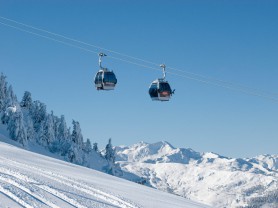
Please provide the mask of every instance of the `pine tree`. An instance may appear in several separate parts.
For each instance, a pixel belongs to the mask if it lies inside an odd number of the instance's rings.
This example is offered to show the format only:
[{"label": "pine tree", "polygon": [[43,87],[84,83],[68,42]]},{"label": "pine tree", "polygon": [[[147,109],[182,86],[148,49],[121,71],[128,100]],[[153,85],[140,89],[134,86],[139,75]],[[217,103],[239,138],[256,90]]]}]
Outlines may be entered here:
[{"label": "pine tree", "polygon": [[7,124],[9,121],[11,114],[11,113],[15,113],[13,112],[11,112],[10,108],[15,108],[16,110],[19,109],[19,106],[17,106],[17,99],[13,91],[12,86],[9,86],[7,91],[5,92],[7,93],[4,100],[3,101],[3,106],[4,110],[1,117],[1,120],[3,124]]},{"label": "pine tree", "polygon": [[95,152],[99,152],[98,145],[98,143],[93,143],[93,149]]},{"label": "pine tree", "polygon": [[26,134],[26,130],[24,126],[23,120],[23,116],[21,111],[18,111],[12,114],[8,124],[7,130],[9,131],[10,136],[13,140],[17,141],[22,144],[25,145],[26,143],[26,138],[27,140]]},{"label": "pine tree", "polygon": [[71,137],[72,137],[72,141],[80,148],[82,148],[83,144],[83,137],[81,131],[80,125],[79,122],[73,120],[73,131]]},{"label": "pine tree", "polygon": [[34,128],[35,132],[38,132],[41,128],[41,126],[43,122],[46,118],[47,115],[46,110],[46,106],[45,104],[40,102],[41,101],[34,101],[32,107],[30,111],[30,114],[33,120]]},{"label": "pine tree", "polygon": [[26,108],[30,110],[32,106],[33,102],[31,97],[31,93],[27,91],[26,90],[23,96],[21,103],[20,101],[20,106],[24,108]]},{"label": "pine tree", "polygon": [[65,140],[69,137],[66,121],[64,115],[62,115],[60,119],[58,124],[58,128],[57,137],[59,141]]},{"label": "pine tree", "polygon": [[108,144],[106,146],[104,156],[108,163],[106,171],[108,174],[115,175],[116,171],[115,160],[115,151],[113,149],[111,141],[111,139],[110,137]]},{"label": "pine tree", "polygon": [[84,150],[87,154],[88,153],[92,151],[92,148],[91,143],[89,139],[87,139],[84,146]]},{"label": "pine tree", "polygon": [[55,116],[53,111],[51,111],[51,115],[53,123],[53,128],[55,140],[58,139],[58,134],[60,122],[60,118],[59,118],[56,116]]},{"label": "pine tree", "polygon": [[111,162],[113,165],[115,162],[115,153],[113,149],[112,142],[111,144],[111,139],[110,137],[108,144],[107,144],[105,149],[105,153],[104,157],[105,157],[107,161]]},{"label": "pine tree", "polygon": [[5,103],[7,96],[7,87],[6,76],[3,75],[3,73],[1,73],[0,80],[0,111],[4,112],[6,109]]},{"label": "pine tree", "polygon": [[48,146],[55,141],[55,136],[54,127],[53,118],[51,114],[47,116],[45,121],[44,124],[44,131],[46,138],[47,144]]},{"label": "pine tree", "polygon": [[82,151],[81,150],[75,143],[72,143],[69,148],[66,155],[67,155],[69,161],[76,164],[83,165],[84,163],[84,152]]},{"label": "pine tree", "polygon": [[52,145],[55,141],[55,137],[54,128],[53,119],[51,114],[48,114],[46,117],[46,118],[41,124],[39,132],[39,140],[38,142],[44,146],[50,148],[51,150],[52,146]]},{"label": "pine tree", "polygon": [[17,98],[13,91],[13,89],[11,85],[8,87],[7,94],[6,103],[6,107],[10,106],[14,106],[17,105],[18,101],[17,103]]},{"label": "pine tree", "polygon": [[27,140],[30,141],[34,140],[35,136],[35,133],[32,119],[28,117],[27,116],[25,125],[26,127]]},{"label": "pine tree", "polygon": [[71,163],[75,163],[76,161],[76,149],[73,144],[71,147],[70,145],[69,151],[68,149],[67,156],[68,158]]},{"label": "pine tree", "polygon": [[11,107],[13,107],[17,105],[17,100],[16,96],[13,91],[12,86],[8,86],[8,84],[6,81],[6,76],[3,75],[3,72],[0,77],[0,109],[1,115],[0,113],[2,123],[6,125],[9,121],[11,115],[9,115],[10,113],[8,108]]},{"label": "pine tree", "polygon": [[8,88],[8,97],[10,100],[11,105],[15,105],[18,104],[17,98],[15,94],[14,93],[12,86],[11,84]]},{"label": "pine tree", "polygon": [[36,139],[37,143],[45,147],[47,146],[47,140],[46,135],[44,131],[44,125],[41,125],[37,128],[39,128],[37,131],[37,135]]},{"label": "pine tree", "polygon": [[1,117],[2,124],[7,124],[8,123],[11,116],[11,113],[9,113],[5,111],[6,112],[2,112],[2,116]]}]

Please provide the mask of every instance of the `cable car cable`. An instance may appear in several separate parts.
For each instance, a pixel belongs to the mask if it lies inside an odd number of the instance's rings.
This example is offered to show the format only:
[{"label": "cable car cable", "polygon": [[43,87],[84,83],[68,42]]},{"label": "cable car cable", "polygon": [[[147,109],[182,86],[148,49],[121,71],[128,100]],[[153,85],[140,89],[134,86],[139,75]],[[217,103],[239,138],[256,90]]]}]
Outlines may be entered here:
[{"label": "cable car cable", "polygon": [[[64,41],[59,40],[43,35],[33,32],[20,28],[15,26],[9,25],[0,21],[0,24],[10,27],[14,29],[18,30],[31,34],[44,38],[57,42],[58,42],[65,45],[77,48],[83,50],[97,54],[99,54],[99,52],[98,51],[94,51],[86,48],[74,45],[75,44],[68,43]],[[109,56],[109,58],[110,58],[124,62],[139,66],[146,68],[152,69],[154,70],[158,70],[159,72],[159,69],[142,64],[134,62],[120,58],[112,56]]]},{"label": "cable car cable", "polygon": [[[50,34],[56,36],[61,37],[65,39],[92,47],[103,50],[113,53],[130,58],[132,59],[141,61],[150,64],[157,66],[160,64],[146,60],[136,57],[132,56],[122,53],[109,49],[95,45],[91,44],[75,39],[67,37],[63,35],[62,35],[39,28],[17,21],[1,16],[0,17],[0,18],[29,28],[33,29]],[[268,92],[265,92],[258,89],[252,88],[241,84],[229,82],[224,80],[218,79],[216,79],[212,77],[202,75],[188,71],[184,70],[182,70],[172,67],[166,67],[169,69],[183,73],[189,74],[195,76],[196,76],[202,79],[207,79],[218,82],[221,82],[225,84],[232,85],[236,85],[237,87],[246,88],[253,91],[260,91],[264,94],[272,94],[277,97],[277,94]],[[130,62],[125,60],[110,56],[110,58],[112,58],[134,64],[134,62]],[[151,67],[149,67],[145,65],[137,64],[135,65],[142,66],[148,68],[149,68]],[[200,79],[196,79],[197,81]],[[153,68],[151,68],[151,69],[155,69]]]},{"label": "cable car cable", "polygon": [[[167,67],[170,69],[178,71],[182,73],[189,74],[195,76],[199,77],[198,78],[189,76],[190,75],[182,75],[175,73],[171,72],[167,72],[167,73],[189,79],[201,82],[206,84],[210,84],[221,87],[234,90],[240,91],[244,93],[269,99],[274,101],[278,101],[278,97],[272,93],[266,92],[239,84],[234,84],[234,83],[216,79],[193,73],[171,67]],[[54,35],[72,41],[93,47],[105,50],[124,56],[144,62],[152,64],[157,65],[156,63],[148,61],[138,58],[127,55],[114,51],[100,47],[70,38],[69,38],[65,36],[54,33],[28,25],[19,22],[6,18],[0,16],[0,18],[17,23],[18,24],[34,29]],[[90,52],[98,54],[99,52],[95,51],[79,46],[60,40],[43,35],[14,26],[0,21],[0,24],[34,35],[41,37],[73,47]],[[152,69],[155,70],[159,70],[159,69],[142,64],[116,57],[110,56],[108,57],[110,58],[128,63],[146,68]],[[223,85],[223,84],[234,85],[240,87],[240,88],[235,87],[233,86],[229,86]],[[271,94],[275,96],[273,97],[274,96],[264,95],[266,94]],[[222,82],[222,84],[216,83],[213,82]],[[261,91],[259,92],[253,92],[255,91]],[[202,80],[204,79],[209,79],[207,80]],[[247,88],[248,89],[243,89],[243,88]],[[251,90],[252,92],[249,91]]]},{"label": "cable car cable", "polygon": [[227,86],[216,83],[211,82],[203,80],[201,80],[190,77],[183,75],[178,74],[170,72],[167,72],[167,73],[184,78],[193,80],[201,82],[207,84],[214,85],[220,87],[227,88],[227,89],[239,91],[245,94],[259,97],[263,98],[268,99],[270,100],[278,103],[278,98],[276,97],[271,96],[262,94],[261,93],[253,92],[242,89],[235,88],[230,86]]},{"label": "cable car cable", "polygon": [[78,46],[72,44],[59,40],[43,35],[33,32],[20,28],[15,26],[9,25],[0,21],[0,24],[16,29],[27,33],[35,35],[41,37],[57,42],[64,44],[68,46],[74,47],[77,48],[90,52],[98,54],[98,52],[96,51],[91,50]]},{"label": "cable car cable", "polygon": [[[95,45],[91,44],[75,39],[71,38],[52,32],[26,24],[1,16],[0,17],[0,18],[5,20],[10,21],[23,26],[50,34],[56,36],[61,37],[68,40],[76,42],[82,44],[99,49],[104,50],[123,56],[133,59],[137,60],[150,64],[157,66],[161,65],[160,64],[146,60],[136,57],[132,56],[122,53],[109,49]],[[219,79],[216,79],[212,77],[202,75],[188,71],[184,70],[176,69],[178,68],[170,67],[169,66],[166,68],[170,69],[184,73],[188,73],[188,74],[196,76],[204,79],[208,79],[219,82],[224,82],[222,83],[233,85],[237,85],[245,88],[249,88],[251,90],[259,90],[257,89],[248,87],[241,84],[234,83]],[[149,66],[143,65],[139,65],[138,63],[138,66],[142,66],[147,67]],[[119,60],[124,61],[126,60],[121,59],[117,59]],[[130,63],[134,64],[134,62],[127,62]],[[109,56],[112,58],[114,58],[115,57]]]},{"label": "cable car cable", "polygon": [[122,53],[109,49],[95,45],[91,44],[75,39],[67,37],[63,35],[62,35],[52,32],[39,28],[26,24],[20,22],[7,18],[0,16],[1,19],[7,20],[23,26],[43,32],[56,36],[61,37],[68,40],[72,41],[89,46],[103,50],[113,53],[123,56],[133,59],[141,61],[146,63],[155,65],[159,65],[159,64],[149,61],[139,58]]}]

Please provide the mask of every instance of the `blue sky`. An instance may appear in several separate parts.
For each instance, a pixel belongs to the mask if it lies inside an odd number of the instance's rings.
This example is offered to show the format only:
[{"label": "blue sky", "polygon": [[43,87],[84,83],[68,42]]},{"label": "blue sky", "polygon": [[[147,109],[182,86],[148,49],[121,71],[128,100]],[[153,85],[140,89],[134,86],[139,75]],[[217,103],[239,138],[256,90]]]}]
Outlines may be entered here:
[{"label": "blue sky", "polygon": [[[47,104],[48,111],[53,110],[56,115],[64,114],[69,124],[74,119],[80,122],[84,138],[89,138],[101,146],[105,145],[111,136],[113,145],[129,145],[140,141],[153,142],[165,140],[177,147],[190,147],[197,151],[211,151],[231,157],[249,157],[261,154],[277,154],[278,138],[278,102],[244,93],[238,90],[233,90],[170,74],[166,77],[176,92],[170,102],[154,102],[149,98],[148,89],[151,82],[162,75],[162,72],[130,64],[107,57],[103,61],[103,65],[114,70],[119,81],[115,91],[103,92],[96,91],[93,84],[93,78],[98,69],[98,58],[96,54],[75,48],[0,25],[0,69],[8,78],[20,100],[25,90],[31,91],[33,100],[39,100]],[[0,16],[8,18],[88,43],[157,63],[164,63],[168,66],[220,80],[240,84],[272,93],[273,97],[278,98],[278,61],[277,57],[278,47],[278,1],[127,1],[18,1],[0,1]],[[108,56],[118,56],[105,51]],[[87,47],[91,50],[100,51],[97,49]],[[0,22],[7,22],[0,18]]]}]

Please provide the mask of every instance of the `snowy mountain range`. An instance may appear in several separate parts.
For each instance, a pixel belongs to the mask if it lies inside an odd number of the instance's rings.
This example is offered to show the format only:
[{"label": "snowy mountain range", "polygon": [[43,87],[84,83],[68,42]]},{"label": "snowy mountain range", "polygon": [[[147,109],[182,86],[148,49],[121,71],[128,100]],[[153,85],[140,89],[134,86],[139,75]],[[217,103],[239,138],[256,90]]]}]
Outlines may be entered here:
[{"label": "snowy mountain range", "polygon": [[151,144],[143,142],[129,146],[116,147],[116,161],[120,166],[124,173],[123,177],[129,180],[144,184],[149,186],[193,200],[205,203],[215,207],[278,207],[278,155],[263,155],[253,158],[242,159],[240,158],[229,158],[211,152],[203,153],[196,152],[191,149],[181,148],[175,148],[167,142],[162,141],[157,143]]}]

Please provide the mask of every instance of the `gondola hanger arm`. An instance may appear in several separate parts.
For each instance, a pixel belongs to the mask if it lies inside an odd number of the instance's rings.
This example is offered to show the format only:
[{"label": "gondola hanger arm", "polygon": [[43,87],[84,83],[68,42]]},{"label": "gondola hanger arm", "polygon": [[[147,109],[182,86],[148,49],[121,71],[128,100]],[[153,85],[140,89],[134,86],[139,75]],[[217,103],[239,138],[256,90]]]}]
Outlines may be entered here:
[{"label": "gondola hanger arm", "polygon": [[107,55],[103,53],[99,53],[99,65],[101,69],[105,69],[102,67],[102,57],[107,56]]},{"label": "gondola hanger arm", "polygon": [[166,69],[165,71],[166,65],[164,64],[160,64],[160,67],[164,68],[163,69],[163,80],[165,80],[166,76]]}]

